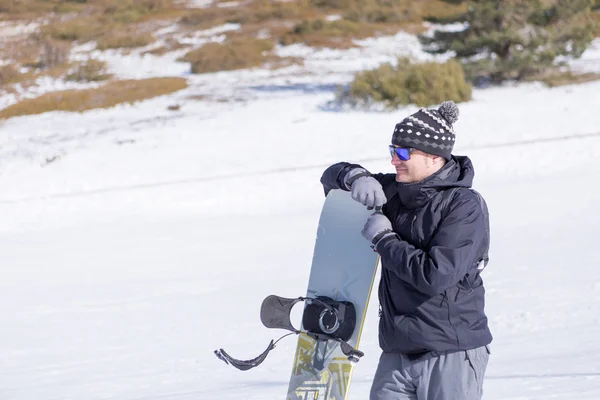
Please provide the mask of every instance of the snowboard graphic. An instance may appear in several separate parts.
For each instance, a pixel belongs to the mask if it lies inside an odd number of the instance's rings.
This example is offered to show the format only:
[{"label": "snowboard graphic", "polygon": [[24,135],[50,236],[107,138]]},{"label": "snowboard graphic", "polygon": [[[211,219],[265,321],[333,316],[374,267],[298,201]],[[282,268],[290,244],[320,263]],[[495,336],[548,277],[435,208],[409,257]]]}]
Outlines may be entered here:
[{"label": "snowboard graphic", "polygon": [[[373,212],[351,198],[350,193],[340,190],[331,190],[326,198],[320,217],[306,297],[312,299],[324,296],[337,302],[349,302],[354,306],[355,314],[354,328],[345,342],[357,350],[378,264],[378,254],[371,249],[368,242],[362,237],[361,232],[367,219]],[[335,340],[318,340],[307,331],[307,314],[312,303],[308,301],[305,306],[303,321],[298,340],[287,397],[287,400],[346,400],[354,362],[359,358],[345,354],[342,350],[343,343]],[[323,308],[317,329],[328,333],[338,326],[340,322],[331,317],[327,322],[328,311]]]}]

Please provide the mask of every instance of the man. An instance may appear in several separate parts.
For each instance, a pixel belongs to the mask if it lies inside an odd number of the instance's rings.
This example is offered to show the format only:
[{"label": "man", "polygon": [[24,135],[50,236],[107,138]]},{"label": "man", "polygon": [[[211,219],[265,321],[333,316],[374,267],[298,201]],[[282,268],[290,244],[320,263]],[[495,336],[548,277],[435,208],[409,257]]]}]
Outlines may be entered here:
[{"label": "man", "polygon": [[379,340],[382,353],[371,389],[370,400],[481,400],[483,379],[489,356],[489,344],[492,338],[484,311],[484,289],[480,272],[488,262],[489,228],[487,207],[482,197],[471,188],[474,175],[473,166],[469,158],[451,155],[455,139],[452,125],[458,118],[458,107],[452,102],[445,102],[437,109],[422,109],[396,124],[390,148],[395,174],[371,174],[359,165],[342,162],[328,168],[320,179],[327,194],[331,189],[350,190],[354,199],[375,211],[365,224],[362,234],[380,255],[382,268],[379,290],[380,311]]}]

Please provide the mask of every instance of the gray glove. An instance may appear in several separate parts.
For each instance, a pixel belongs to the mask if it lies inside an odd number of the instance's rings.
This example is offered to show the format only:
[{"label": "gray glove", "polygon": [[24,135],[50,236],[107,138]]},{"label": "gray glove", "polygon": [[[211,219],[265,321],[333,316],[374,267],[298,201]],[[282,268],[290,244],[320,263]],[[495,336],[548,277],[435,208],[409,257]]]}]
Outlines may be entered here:
[{"label": "gray glove", "polygon": [[377,244],[385,237],[396,234],[393,231],[391,222],[383,213],[378,211],[374,213],[368,218],[362,231],[361,232],[362,236],[370,242],[373,249],[376,249]]},{"label": "gray glove", "polygon": [[380,210],[387,201],[385,194],[381,185],[375,178],[371,177],[367,171],[361,168],[355,168],[347,173],[344,179],[344,183],[351,192],[352,198],[358,202],[366,206],[368,210],[377,209],[375,210]]}]

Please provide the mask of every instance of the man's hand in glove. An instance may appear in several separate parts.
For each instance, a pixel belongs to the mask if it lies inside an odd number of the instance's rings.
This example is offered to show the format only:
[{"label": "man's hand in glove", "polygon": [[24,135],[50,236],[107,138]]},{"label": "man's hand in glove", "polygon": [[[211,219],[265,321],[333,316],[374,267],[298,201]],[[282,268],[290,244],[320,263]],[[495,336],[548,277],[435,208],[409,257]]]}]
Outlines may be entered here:
[{"label": "man's hand in glove", "polygon": [[380,210],[387,200],[381,184],[365,170],[361,168],[355,168],[347,173],[344,182],[347,188],[351,191],[351,195],[354,200],[366,206],[370,210],[375,209]]},{"label": "man's hand in glove", "polygon": [[378,243],[385,237],[396,234],[393,231],[391,221],[381,212],[374,212],[368,219],[361,233],[363,237],[371,243],[371,247],[375,250]]}]

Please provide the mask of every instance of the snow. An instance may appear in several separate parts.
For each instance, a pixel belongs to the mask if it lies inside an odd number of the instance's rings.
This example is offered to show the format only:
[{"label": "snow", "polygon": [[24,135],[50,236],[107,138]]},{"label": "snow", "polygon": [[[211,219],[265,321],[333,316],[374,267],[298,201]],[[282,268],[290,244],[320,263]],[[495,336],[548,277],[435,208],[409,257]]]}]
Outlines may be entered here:
[{"label": "snow", "polygon": [[213,4],[214,0],[180,0],[179,3],[185,3],[187,9],[188,8],[205,8],[209,7]]},{"label": "snow", "polygon": [[569,60],[568,61],[571,68],[574,71],[582,73],[589,72],[596,73],[600,73],[600,38],[595,38],[592,42],[590,46],[586,50],[584,56],[579,59]]},{"label": "snow", "polygon": [[[57,112],[11,119],[0,125],[0,252],[3,256],[0,286],[0,397],[13,400],[88,399],[282,399],[291,371],[295,339],[284,339],[260,367],[244,373],[224,364],[211,353],[221,347],[237,358],[256,357],[279,332],[263,328],[259,319],[260,302],[269,294],[294,297],[305,293],[318,218],[324,196],[318,180],[325,166],[340,160],[360,162],[372,171],[391,171],[386,147],[396,121],[417,110],[413,105],[393,112],[325,111],[335,83],[344,82],[364,65],[387,60],[402,49],[425,59],[408,35],[368,40],[359,50],[329,51],[294,47],[280,51],[308,56],[307,66],[271,71],[263,69],[192,76],[177,68],[171,57],[156,57],[156,71],[128,56],[111,58],[111,65],[124,76],[162,71],[190,77],[189,89],[133,105],[73,114]],[[488,200],[492,227],[491,261],[483,276],[487,290],[486,308],[494,338],[484,389],[484,400],[599,399],[600,395],[600,256],[594,250],[598,237],[600,194],[592,188],[600,170],[600,81],[549,89],[535,83],[474,90],[474,100],[460,105],[455,154],[469,154],[476,168],[475,186]],[[365,356],[355,367],[350,399],[366,399],[379,355],[377,343],[377,297],[373,295],[361,343]],[[231,97],[236,101],[190,100],[197,94]],[[593,48],[583,58],[592,64],[597,54]],[[179,112],[166,110],[171,104],[181,104]]]},{"label": "snow", "polygon": [[20,21],[0,21],[0,37],[7,39],[32,33],[36,31],[39,28],[40,24],[36,22],[30,22],[24,23]]}]

